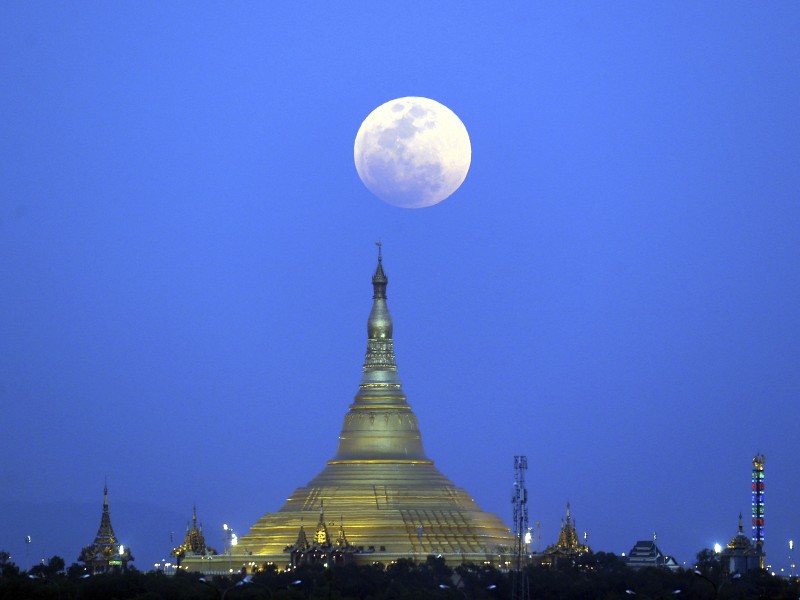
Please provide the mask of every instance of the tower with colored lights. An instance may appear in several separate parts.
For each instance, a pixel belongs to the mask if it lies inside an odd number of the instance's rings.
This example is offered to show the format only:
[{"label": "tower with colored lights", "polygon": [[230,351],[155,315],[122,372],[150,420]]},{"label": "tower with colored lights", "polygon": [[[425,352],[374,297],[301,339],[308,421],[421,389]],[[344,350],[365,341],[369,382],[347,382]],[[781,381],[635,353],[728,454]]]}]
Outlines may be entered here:
[{"label": "tower with colored lights", "polygon": [[752,482],[752,500],[751,504],[752,516],[752,542],[760,556],[760,568],[764,568],[765,553],[763,549],[764,541],[764,472],[765,456],[762,454],[757,454],[753,459]]}]

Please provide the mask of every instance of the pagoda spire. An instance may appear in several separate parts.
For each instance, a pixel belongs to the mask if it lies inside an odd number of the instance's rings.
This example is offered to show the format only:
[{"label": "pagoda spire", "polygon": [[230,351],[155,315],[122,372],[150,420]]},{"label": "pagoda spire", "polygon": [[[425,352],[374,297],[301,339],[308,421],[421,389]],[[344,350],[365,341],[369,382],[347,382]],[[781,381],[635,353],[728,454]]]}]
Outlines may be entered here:
[{"label": "pagoda spire", "polygon": [[202,522],[198,528],[196,504],[193,507],[193,513],[191,525],[187,521],[187,528],[183,544],[173,549],[171,554],[176,557],[179,565],[187,555],[205,556],[216,555],[217,551],[207,545],[202,530]]},{"label": "pagoda spire", "polygon": [[[378,263],[372,279],[373,291],[373,306],[368,321],[368,337],[370,341],[383,342],[387,343],[370,346],[369,344],[364,368],[376,366],[392,367],[396,370],[392,345],[393,323],[386,302],[387,297],[386,290],[389,281],[383,269],[382,260],[381,242],[378,242]],[[382,350],[384,361],[371,363],[370,358],[377,359]],[[374,356],[370,356],[371,352]]]},{"label": "pagoda spire", "polygon": [[382,265],[382,243],[378,242],[377,266],[372,277],[373,299],[367,325],[367,345],[360,384],[340,435],[338,452],[331,463],[357,460],[398,460],[430,463],[423,449],[417,420],[402,389],[395,358],[393,342],[393,324],[387,303],[388,278]]},{"label": "pagoda spire", "polygon": [[329,534],[327,528],[324,518],[324,511],[321,507],[320,511],[319,518],[314,538],[315,543],[321,546],[326,546],[330,544],[329,538]]},{"label": "pagoda spire", "polygon": [[382,264],[382,245],[378,242],[378,260],[374,275],[372,276],[373,296],[372,308],[368,318],[368,337],[362,379],[355,399],[357,403],[375,401],[382,405],[390,404],[406,404],[406,397],[401,388],[401,383],[397,373],[393,343],[393,323],[387,304],[386,289],[389,281]]},{"label": "pagoda spire", "polygon": [[133,560],[130,549],[120,545],[114,532],[110,517],[108,495],[108,488],[106,483],[104,489],[103,509],[99,528],[93,544],[84,547],[78,561],[84,562],[94,573],[106,571],[110,566],[120,566],[124,568],[127,563]]},{"label": "pagoda spire", "polygon": [[373,298],[375,299],[380,298],[386,300],[386,288],[388,281],[388,279],[385,274],[382,265],[382,244],[379,240],[376,244],[378,248],[378,262],[375,273],[372,278],[374,293]]},{"label": "pagoda spire", "polygon": [[306,551],[309,547],[309,545],[302,521],[301,522],[300,528],[298,533],[298,537],[295,543],[295,548],[301,551]]},{"label": "pagoda spire", "polygon": [[104,486],[104,492],[103,511],[101,517],[101,521],[96,538],[95,543],[105,543],[113,545],[117,542],[115,534],[111,522],[109,509],[108,492],[107,483]]}]

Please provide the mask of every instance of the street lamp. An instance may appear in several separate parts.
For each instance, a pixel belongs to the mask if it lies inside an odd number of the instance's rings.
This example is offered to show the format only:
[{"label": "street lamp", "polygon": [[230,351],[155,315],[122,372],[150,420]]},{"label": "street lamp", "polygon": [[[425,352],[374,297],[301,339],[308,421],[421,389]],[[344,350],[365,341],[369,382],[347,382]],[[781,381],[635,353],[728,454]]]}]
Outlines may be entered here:
[{"label": "street lamp", "polygon": [[238,539],[232,527],[231,528],[226,522],[223,526],[223,533],[224,551],[227,551],[229,558],[229,573],[233,573],[232,564],[232,548],[238,543]]}]

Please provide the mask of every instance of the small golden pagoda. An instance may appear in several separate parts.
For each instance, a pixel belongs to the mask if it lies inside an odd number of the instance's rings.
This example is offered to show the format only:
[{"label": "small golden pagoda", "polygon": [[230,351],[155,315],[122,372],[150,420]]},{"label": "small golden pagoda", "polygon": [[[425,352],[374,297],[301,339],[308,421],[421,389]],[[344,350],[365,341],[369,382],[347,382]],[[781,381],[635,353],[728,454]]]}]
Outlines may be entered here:
[{"label": "small golden pagoda", "polygon": [[[347,543],[354,551],[354,560],[361,563],[386,562],[400,558],[423,558],[430,554],[442,555],[446,560],[498,562],[498,555],[508,551],[514,541],[508,527],[494,514],[483,512],[465,490],[455,485],[437,469],[424,451],[417,419],[403,392],[396,365],[393,344],[393,324],[387,305],[387,282],[379,243],[378,262],[373,278],[373,305],[367,322],[368,338],[362,378],[354,400],[344,418],[336,453],[321,472],[305,486],[297,488],[278,512],[266,514],[255,523],[248,534],[241,537],[232,557],[232,565],[270,562],[282,567],[289,562],[288,549],[308,543],[303,526],[304,519],[324,511],[341,517],[347,528]],[[209,560],[199,561],[186,557],[186,568],[209,571],[214,568]]]},{"label": "small golden pagoda", "polygon": [[725,576],[729,576],[737,573],[742,574],[753,570],[757,570],[761,568],[762,558],[762,553],[752,544],[750,539],[744,534],[742,514],[740,512],[738,523],[738,531],[719,555],[722,571]]},{"label": "small golden pagoda", "polygon": [[196,506],[194,506],[191,527],[187,522],[187,529],[183,544],[173,549],[171,554],[176,557],[179,567],[183,560],[187,555],[200,556],[206,556],[219,554],[216,550],[207,546],[202,529],[202,523],[198,528]]},{"label": "small golden pagoda", "polygon": [[567,501],[566,510],[566,517],[562,520],[562,524],[558,539],[556,543],[549,546],[544,550],[542,564],[556,566],[565,559],[571,561],[580,555],[590,553],[591,549],[585,543],[586,534],[584,534],[584,543],[581,543],[577,530],[575,521],[572,517],[570,503]]},{"label": "small golden pagoda", "polygon": [[309,544],[302,522],[295,544],[284,549],[284,552],[289,554],[289,566],[294,567],[304,564],[342,565],[353,561],[358,549],[349,543],[345,535],[343,523],[340,522],[338,535],[335,541],[331,541],[323,511],[321,511],[313,541]]}]

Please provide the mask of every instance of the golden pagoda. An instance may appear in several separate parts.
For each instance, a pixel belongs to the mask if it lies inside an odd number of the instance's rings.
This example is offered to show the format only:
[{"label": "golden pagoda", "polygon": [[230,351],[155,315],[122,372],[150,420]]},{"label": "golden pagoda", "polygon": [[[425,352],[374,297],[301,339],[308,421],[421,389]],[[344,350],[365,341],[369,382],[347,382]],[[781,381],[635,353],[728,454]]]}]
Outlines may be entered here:
[{"label": "golden pagoda", "polygon": [[742,574],[753,570],[757,570],[761,568],[762,559],[762,553],[752,544],[750,539],[744,534],[742,514],[740,512],[738,523],[738,531],[719,555],[723,575],[728,576],[733,575],[737,573]]},{"label": "golden pagoda", "polygon": [[583,554],[591,553],[589,546],[585,544],[586,538],[586,533],[584,533],[584,543],[581,543],[574,518],[571,515],[571,510],[570,503],[567,501],[566,510],[566,517],[562,520],[562,524],[557,542],[547,547],[544,552],[542,564],[557,566],[566,559],[571,563],[574,559]]},{"label": "golden pagoda", "polygon": [[[400,558],[424,558],[432,553],[450,560],[496,563],[513,544],[513,536],[498,516],[481,511],[471,496],[441,473],[424,451],[417,419],[403,391],[395,361],[392,320],[387,305],[386,291],[388,280],[383,268],[379,243],[378,264],[372,280],[373,302],[367,325],[368,337],[362,378],[354,400],[344,418],[336,453],[320,473],[305,486],[297,488],[278,512],[267,513],[256,522],[225,559],[234,566],[273,563],[280,567],[289,563],[289,550],[308,543],[302,524],[324,512],[341,518],[341,536],[353,551],[352,559],[359,563],[386,562]],[[184,564],[188,568],[211,572],[214,568],[209,560],[199,561],[187,556]]]},{"label": "golden pagoda", "polygon": [[205,539],[202,528],[202,523],[198,527],[196,507],[194,505],[191,527],[187,522],[187,529],[183,544],[173,549],[171,554],[177,558],[177,563],[180,566],[183,559],[188,555],[203,556],[214,555],[218,554],[216,550],[207,545]]}]

